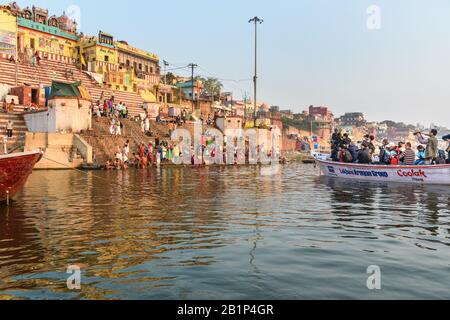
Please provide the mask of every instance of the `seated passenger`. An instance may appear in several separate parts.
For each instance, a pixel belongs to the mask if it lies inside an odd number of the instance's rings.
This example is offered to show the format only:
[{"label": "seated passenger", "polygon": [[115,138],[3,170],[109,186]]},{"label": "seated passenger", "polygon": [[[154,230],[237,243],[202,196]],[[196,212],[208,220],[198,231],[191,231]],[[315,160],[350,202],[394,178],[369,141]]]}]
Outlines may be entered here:
[{"label": "seated passenger", "polygon": [[352,155],[348,149],[348,146],[344,144],[344,145],[341,146],[339,153],[339,162],[350,163],[351,163],[354,161]]},{"label": "seated passenger", "polygon": [[402,163],[406,165],[414,165],[416,161],[416,155],[414,151],[412,150],[412,146],[410,142],[406,143],[406,150],[402,153],[401,158]]},{"label": "seated passenger", "polygon": [[425,165],[426,157],[425,148],[421,145],[418,146],[418,151],[417,158],[418,158],[415,163],[415,165]]},{"label": "seated passenger", "polygon": [[384,139],[380,148],[379,161],[383,164],[390,164],[389,145],[389,141],[386,139]]},{"label": "seated passenger", "polygon": [[365,142],[364,142],[361,150],[359,150],[357,159],[359,164],[370,164],[371,162],[371,154],[369,146],[369,143]]},{"label": "seated passenger", "polygon": [[348,147],[348,151],[349,151],[352,157],[352,162],[356,162],[358,157],[358,147],[350,140],[352,139],[348,139],[348,140],[350,143]]},{"label": "seated passenger", "polygon": [[399,159],[401,152],[399,146],[394,146],[396,145],[392,144],[389,149],[390,165],[398,165],[399,163]]},{"label": "seated passenger", "polygon": [[7,108],[7,112],[10,111],[14,112],[15,110],[15,104],[16,106],[15,101],[16,100],[12,99]]},{"label": "seated passenger", "polygon": [[435,164],[445,164],[446,162],[446,155],[444,150],[439,149],[438,152],[438,156],[435,160]]},{"label": "seated passenger", "polygon": [[447,142],[449,143],[449,145],[446,150],[447,156],[446,164],[450,164],[450,134],[445,136],[442,139]]}]

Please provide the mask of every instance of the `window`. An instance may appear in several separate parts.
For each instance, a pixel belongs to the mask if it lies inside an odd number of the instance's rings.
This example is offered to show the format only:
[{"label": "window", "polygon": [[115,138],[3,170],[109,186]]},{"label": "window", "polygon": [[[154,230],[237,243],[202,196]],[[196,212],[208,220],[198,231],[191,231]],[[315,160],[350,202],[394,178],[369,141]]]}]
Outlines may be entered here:
[{"label": "window", "polygon": [[143,64],[139,63],[139,70],[143,71],[142,70],[142,65]]},{"label": "window", "polygon": [[30,47],[31,49],[35,49],[35,40],[36,39],[32,38],[30,40]]},{"label": "window", "polygon": [[109,56],[105,55],[104,60],[106,61],[104,62],[109,62]]},{"label": "window", "polygon": [[147,73],[149,72],[149,68],[147,64],[145,67],[146,74]]},{"label": "window", "polygon": [[126,60],[126,65],[129,69],[130,65],[130,60]]},{"label": "window", "polygon": [[150,73],[154,74],[153,73],[153,67],[150,67]]}]

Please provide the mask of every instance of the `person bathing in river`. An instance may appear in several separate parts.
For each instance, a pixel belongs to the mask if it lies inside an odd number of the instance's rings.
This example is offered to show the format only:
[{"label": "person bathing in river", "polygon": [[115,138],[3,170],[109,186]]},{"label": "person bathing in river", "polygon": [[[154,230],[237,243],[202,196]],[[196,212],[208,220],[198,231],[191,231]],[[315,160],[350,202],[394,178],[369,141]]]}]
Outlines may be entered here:
[{"label": "person bathing in river", "polygon": [[112,163],[111,159],[108,159],[105,164],[104,169],[107,170],[112,170],[114,167]]}]

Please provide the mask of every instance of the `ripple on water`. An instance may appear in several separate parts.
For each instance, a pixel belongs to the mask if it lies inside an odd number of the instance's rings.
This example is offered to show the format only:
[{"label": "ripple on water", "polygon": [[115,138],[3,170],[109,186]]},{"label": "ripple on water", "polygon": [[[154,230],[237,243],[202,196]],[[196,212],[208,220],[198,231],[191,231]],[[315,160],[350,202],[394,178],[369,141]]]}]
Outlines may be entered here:
[{"label": "ripple on water", "polygon": [[[358,183],[318,178],[312,166],[290,164],[274,175],[261,175],[259,168],[246,167],[202,168],[174,168],[146,171],[80,173],[67,171],[35,172],[12,206],[0,209],[0,297],[19,299],[128,299],[132,298],[203,299],[252,299],[352,298],[382,299],[405,298],[450,298],[448,288],[450,259],[449,188]],[[75,264],[82,268],[82,290],[76,293],[66,290],[66,267]],[[382,268],[383,291],[373,293],[366,289],[367,269],[372,264]]]}]

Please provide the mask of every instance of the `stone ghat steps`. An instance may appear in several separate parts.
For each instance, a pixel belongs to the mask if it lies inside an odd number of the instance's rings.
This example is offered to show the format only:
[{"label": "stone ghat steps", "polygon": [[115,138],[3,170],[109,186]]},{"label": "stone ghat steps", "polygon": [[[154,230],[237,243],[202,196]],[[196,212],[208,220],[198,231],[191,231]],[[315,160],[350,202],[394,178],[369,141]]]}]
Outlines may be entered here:
[{"label": "stone ghat steps", "polygon": [[3,137],[7,137],[7,132],[6,127],[9,120],[13,120],[13,138],[7,138],[7,146],[8,150],[15,149],[15,151],[23,151],[25,144],[25,136],[28,131],[23,115],[20,113],[0,113],[0,142],[1,146],[0,147],[3,151]]},{"label": "stone ghat steps", "polygon": [[[36,86],[40,84],[48,85],[52,82],[49,81],[50,77],[45,70],[35,67],[28,66],[24,69],[22,65],[19,65],[17,71],[17,81],[19,85],[26,84]],[[0,59],[0,83],[8,84],[14,87],[16,78],[15,74],[16,72],[15,65]]]},{"label": "stone ghat steps", "polygon": [[[103,88],[103,86],[94,80],[87,74],[79,69],[73,64],[61,64],[51,61],[41,62],[51,68],[51,70],[61,70],[60,74],[69,74],[69,78],[65,78],[65,81],[77,81],[81,80],[88,89],[94,101],[100,100],[101,96],[103,100],[111,98],[112,90],[108,88]],[[132,92],[115,91],[115,98],[116,102],[124,102],[129,108],[131,114],[137,115],[143,112],[142,106],[144,101],[139,94]],[[60,80],[64,82],[64,79]]]},{"label": "stone ghat steps", "polygon": [[[93,148],[94,152],[95,164],[104,165],[107,160],[113,160],[118,147],[122,148],[128,139],[131,143],[130,152],[132,153],[137,151],[141,143],[147,144],[151,142],[155,142],[154,137],[148,137],[141,132],[140,123],[129,119],[121,119],[124,125],[123,135],[119,137],[112,137],[109,132],[110,119],[104,118],[94,119],[93,124],[93,130],[89,133],[83,134],[82,136]],[[164,140],[162,132],[158,132],[161,136]]]},{"label": "stone ghat steps", "polygon": [[[25,136],[25,135],[28,131],[28,129],[25,122],[22,117],[22,120],[14,120],[13,118],[13,135],[16,136]],[[8,135],[7,134],[7,130],[6,130],[8,119],[6,119],[0,118],[0,137]]]},{"label": "stone ghat steps", "polygon": [[[104,88],[85,73],[80,70],[73,64],[64,64],[46,60],[42,60],[39,66],[34,66],[27,64],[19,64],[17,70],[17,78],[18,84],[26,84],[34,86],[44,85],[45,86],[50,86],[52,81],[73,82],[81,80],[83,84],[87,87],[94,101],[98,100],[102,97],[108,100],[113,92],[108,88]],[[139,94],[132,92],[115,91],[115,98],[116,102],[122,101],[127,105],[132,116],[137,115],[143,112],[142,106],[144,101]],[[6,60],[0,59],[0,83],[2,83],[14,86],[16,82],[16,65]]]}]

